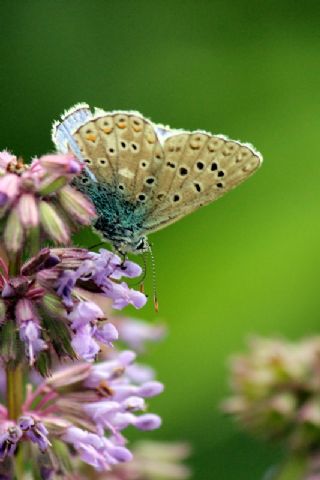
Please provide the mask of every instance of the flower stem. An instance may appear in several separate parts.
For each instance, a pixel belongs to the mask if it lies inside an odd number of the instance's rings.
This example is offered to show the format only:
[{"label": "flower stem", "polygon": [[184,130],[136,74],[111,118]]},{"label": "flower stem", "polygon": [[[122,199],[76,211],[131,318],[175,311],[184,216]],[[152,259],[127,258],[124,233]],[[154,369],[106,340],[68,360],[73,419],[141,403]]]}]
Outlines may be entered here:
[{"label": "flower stem", "polygon": [[[9,362],[6,367],[6,397],[8,414],[8,418],[12,420],[17,420],[22,412],[22,406],[24,398],[23,364],[16,364],[13,362]],[[21,444],[15,456],[14,465],[15,475],[15,479],[20,480],[24,480],[24,458],[23,445]],[[21,253],[16,254],[11,256],[9,263],[9,275],[15,276],[19,274],[21,263]]]},{"label": "flower stem", "polygon": [[17,276],[20,270],[21,264],[21,255],[20,253],[16,253],[9,256],[9,268],[8,268],[10,277],[11,276]]},{"label": "flower stem", "polygon": [[[23,368],[22,364],[15,366],[9,364],[6,369],[7,391],[7,403],[8,415],[9,419],[16,420],[18,419],[22,412],[23,394]],[[16,480],[24,480],[24,454],[23,449],[24,445],[21,443],[19,446],[18,451],[14,459],[14,464],[15,476]]]},{"label": "flower stem", "polygon": [[21,414],[21,408],[23,401],[23,377],[22,373],[23,369],[21,364],[14,367],[11,363],[7,367],[6,371],[7,389],[7,401],[8,415],[10,419],[16,420]]}]

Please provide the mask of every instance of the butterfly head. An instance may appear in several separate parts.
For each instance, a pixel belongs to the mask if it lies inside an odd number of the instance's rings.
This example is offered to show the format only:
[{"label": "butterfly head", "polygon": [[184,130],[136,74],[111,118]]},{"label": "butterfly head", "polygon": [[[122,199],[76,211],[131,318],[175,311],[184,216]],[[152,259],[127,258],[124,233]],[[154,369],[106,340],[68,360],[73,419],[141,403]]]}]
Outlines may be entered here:
[{"label": "butterfly head", "polygon": [[139,236],[141,237],[130,239],[126,239],[126,241],[116,242],[114,242],[114,247],[118,253],[124,256],[128,253],[139,254],[150,251],[150,245],[149,245],[147,237],[143,236]]}]

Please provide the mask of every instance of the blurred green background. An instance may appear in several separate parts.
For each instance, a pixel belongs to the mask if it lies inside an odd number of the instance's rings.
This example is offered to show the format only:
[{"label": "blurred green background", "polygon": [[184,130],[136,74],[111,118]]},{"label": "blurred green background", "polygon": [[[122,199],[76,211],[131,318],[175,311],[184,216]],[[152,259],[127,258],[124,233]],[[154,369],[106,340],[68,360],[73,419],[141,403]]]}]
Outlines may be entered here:
[{"label": "blurred green background", "polygon": [[[165,319],[170,327],[170,336],[163,344],[154,348],[146,360],[155,366],[166,385],[166,393],[150,404],[164,419],[163,429],[151,436],[158,439],[190,440],[195,450],[191,462],[195,480],[218,479],[256,480],[281,456],[278,450],[252,440],[219,413],[218,406],[227,391],[226,360],[231,353],[244,348],[244,340],[250,333],[277,334],[298,338],[319,331],[320,321],[318,279],[320,263],[319,243],[320,237],[320,150],[318,144],[320,121],[320,8],[318,2],[266,1],[157,1],[152,0],[92,1],[12,1],[1,0],[0,70],[1,146],[27,157],[51,150],[50,133],[51,123],[65,109],[80,101],[107,109],[137,109],[155,121],[189,129],[201,128],[253,143],[264,155],[265,162],[261,170],[248,181],[218,202],[152,236],[157,265],[157,281],[160,303],[159,319]],[[139,316],[153,320],[156,316],[150,304]]]}]

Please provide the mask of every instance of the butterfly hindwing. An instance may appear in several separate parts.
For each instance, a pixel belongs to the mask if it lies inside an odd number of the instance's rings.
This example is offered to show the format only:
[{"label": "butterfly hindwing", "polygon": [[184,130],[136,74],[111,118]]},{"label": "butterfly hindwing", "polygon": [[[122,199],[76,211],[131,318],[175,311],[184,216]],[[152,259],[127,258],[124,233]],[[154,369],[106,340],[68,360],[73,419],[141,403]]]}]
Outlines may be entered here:
[{"label": "butterfly hindwing", "polygon": [[151,197],[151,192],[156,182],[156,178],[163,156],[162,148],[151,124],[141,116],[123,112],[98,116],[88,123],[82,126],[74,133],[74,137],[80,147],[86,163],[95,176],[98,182],[107,183],[113,183],[118,189],[124,193],[129,200],[147,203]]}]

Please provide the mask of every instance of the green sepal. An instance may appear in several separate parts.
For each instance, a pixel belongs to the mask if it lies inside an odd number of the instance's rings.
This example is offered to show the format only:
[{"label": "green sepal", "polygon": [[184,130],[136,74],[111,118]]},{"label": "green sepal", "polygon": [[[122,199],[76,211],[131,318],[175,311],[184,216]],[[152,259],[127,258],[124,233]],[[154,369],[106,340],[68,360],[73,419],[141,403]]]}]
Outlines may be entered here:
[{"label": "green sepal", "polygon": [[50,472],[50,480],[61,480],[74,471],[70,459],[70,452],[67,446],[59,440],[55,439],[51,439],[51,447],[45,452],[41,454],[32,447],[34,459],[32,463],[32,475],[33,480],[44,480],[40,470],[44,469]]},{"label": "green sepal", "polygon": [[57,295],[50,293],[48,293],[43,296],[42,303],[43,307],[47,313],[51,316],[58,316],[62,318],[64,318],[66,313],[65,309],[60,299]]},{"label": "green sepal", "polygon": [[12,479],[16,478],[14,477],[13,458],[11,457],[7,457],[6,459],[0,462],[0,479]]},{"label": "green sepal", "polygon": [[64,186],[68,181],[66,177],[64,175],[53,180],[49,179],[51,180],[46,184],[43,184],[41,188],[39,189],[39,193],[42,197],[43,196],[49,195],[55,192]]},{"label": "green sepal", "polygon": [[38,356],[36,361],[35,363],[35,367],[39,372],[41,376],[46,377],[50,376],[51,372],[52,362],[51,356],[49,351],[42,351]]},{"label": "green sepal", "polygon": [[0,329],[0,355],[3,360],[7,363],[12,363],[14,367],[14,365],[18,364],[22,360],[24,352],[24,344],[20,341],[18,330],[13,320],[9,320],[3,324]]},{"label": "green sepal", "polygon": [[69,473],[73,472],[73,468],[72,463],[70,460],[70,451],[67,445],[63,442],[55,438],[51,440],[52,446],[52,450],[54,454],[57,459],[60,466],[64,471]]},{"label": "green sepal", "polygon": [[78,358],[71,345],[71,335],[69,327],[67,325],[66,312],[59,298],[52,294],[46,294],[42,300],[42,304],[39,308],[42,319],[42,325],[45,331],[45,334],[48,338],[48,342],[51,343],[54,349],[59,357],[67,356],[73,359]]}]

